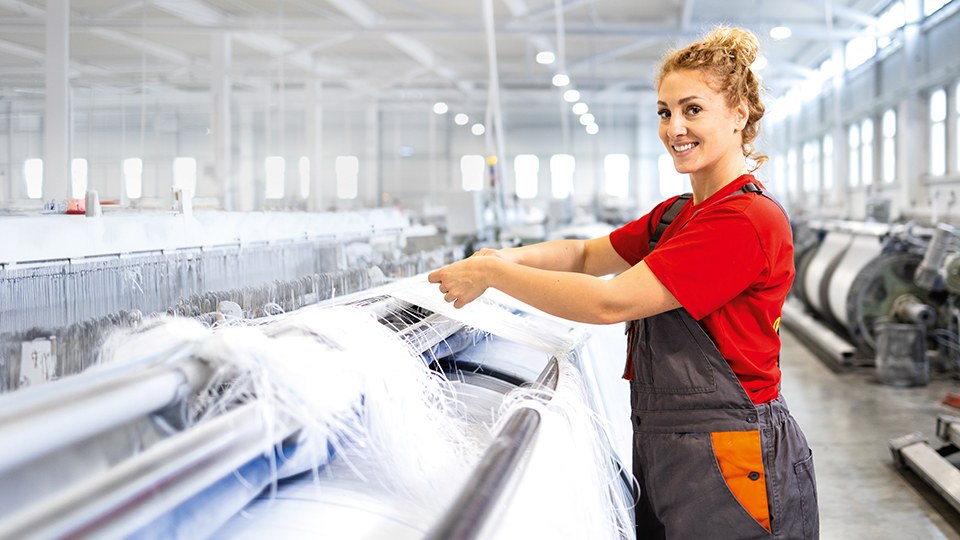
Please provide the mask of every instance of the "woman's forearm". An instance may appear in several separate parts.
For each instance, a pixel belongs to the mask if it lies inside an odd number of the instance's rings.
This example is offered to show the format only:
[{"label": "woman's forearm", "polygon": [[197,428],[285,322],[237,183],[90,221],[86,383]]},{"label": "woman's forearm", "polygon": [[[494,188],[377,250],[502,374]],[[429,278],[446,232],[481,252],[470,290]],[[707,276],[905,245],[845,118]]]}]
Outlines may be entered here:
[{"label": "woman's forearm", "polygon": [[499,251],[501,258],[514,263],[544,270],[581,273],[596,276],[618,273],[627,270],[629,266],[614,249],[608,236],[587,240],[557,240],[516,248],[508,248]]},{"label": "woman's forearm", "polygon": [[547,270],[573,272],[581,272],[583,267],[584,253],[584,240],[556,240],[513,248],[506,248],[501,251],[505,260],[525,266]]}]

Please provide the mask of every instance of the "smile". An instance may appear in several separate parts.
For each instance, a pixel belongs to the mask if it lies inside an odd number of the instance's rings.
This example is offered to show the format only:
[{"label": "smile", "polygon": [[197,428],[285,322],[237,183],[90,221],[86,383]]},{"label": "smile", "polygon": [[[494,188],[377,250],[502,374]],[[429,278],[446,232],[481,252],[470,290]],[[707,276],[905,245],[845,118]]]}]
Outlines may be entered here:
[{"label": "smile", "polygon": [[696,143],[692,142],[681,145],[673,145],[672,147],[676,153],[683,153],[693,148],[700,143]]}]

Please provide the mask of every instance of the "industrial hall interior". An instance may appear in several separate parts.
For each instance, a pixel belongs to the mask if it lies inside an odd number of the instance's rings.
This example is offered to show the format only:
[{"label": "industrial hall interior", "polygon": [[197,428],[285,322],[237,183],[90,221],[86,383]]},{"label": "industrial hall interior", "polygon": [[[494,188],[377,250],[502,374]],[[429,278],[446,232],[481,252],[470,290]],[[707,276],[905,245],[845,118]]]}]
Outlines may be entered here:
[{"label": "industrial hall interior", "polygon": [[716,539],[960,539],[960,0],[0,0],[0,538],[573,540]]}]

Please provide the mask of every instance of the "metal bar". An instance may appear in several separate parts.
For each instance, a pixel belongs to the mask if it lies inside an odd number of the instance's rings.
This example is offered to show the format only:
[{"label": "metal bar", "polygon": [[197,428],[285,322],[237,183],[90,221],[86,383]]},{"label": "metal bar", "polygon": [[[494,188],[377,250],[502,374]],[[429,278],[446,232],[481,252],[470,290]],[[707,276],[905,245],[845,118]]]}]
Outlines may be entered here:
[{"label": "metal bar", "polygon": [[782,321],[785,327],[812,348],[821,356],[838,366],[849,366],[853,361],[856,348],[838,336],[831,330],[818,322],[788,300],[782,308]]},{"label": "metal bar", "polygon": [[[478,537],[488,517],[505,490],[539,428],[540,416],[536,410],[527,408],[517,411],[508,419],[486,452],[456,500],[440,522],[427,535],[427,540],[470,540]],[[552,358],[538,377],[535,386],[555,390],[559,376],[559,365],[556,358]]]},{"label": "metal bar", "polygon": [[951,421],[947,422],[946,431],[941,437],[947,440],[952,444],[960,449],[960,427],[958,427],[957,418],[951,418]]},{"label": "metal bar", "polygon": [[914,434],[891,441],[894,458],[897,463],[907,466],[931,486],[948,502],[958,511],[960,511],[960,470],[943,457],[918,435]]},{"label": "metal bar", "polygon": [[[28,507],[0,522],[0,538],[101,537],[124,537],[134,532],[263,453],[268,432],[263,420],[263,413],[255,403],[241,406],[210,421],[161,441],[146,451],[117,465],[106,473],[84,481]],[[291,434],[295,429],[280,422],[273,438],[279,441]]]},{"label": "metal bar", "polygon": [[5,395],[0,401],[0,445],[12,450],[0,453],[0,471],[7,470],[42,455],[171,405],[205,381],[208,374],[207,366],[200,360],[191,360],[165,365],[159,365],[140,371],[125,369],[104,375],[93,371],[88,378],[81,375],[43,385],[31,393],[25,389],[23,397],[16,392]]}]

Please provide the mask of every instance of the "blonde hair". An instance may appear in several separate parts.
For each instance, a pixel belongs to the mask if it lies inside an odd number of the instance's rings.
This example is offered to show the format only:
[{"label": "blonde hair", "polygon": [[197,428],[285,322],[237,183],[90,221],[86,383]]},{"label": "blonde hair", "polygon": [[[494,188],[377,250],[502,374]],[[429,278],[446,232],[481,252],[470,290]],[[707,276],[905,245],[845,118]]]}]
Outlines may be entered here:
[{"label": "blonde hair", "polygon": [[698,70],[705,73],[711,88],[725,96],[728,106],[733,107],[745,100],[748,111],[747,121],[742,131],[742,149],[744,156],[757,162],[754,171],[767,160],[767,156],[756,152],[752,144],[759,132],[760,120],[766,111],[761,99],[761,84],[759,78],[751,69],[751,64],[756,60],[759,49],[759,41],[753,33],[745,29],[717,26],[700,40],[680,49],[670,51],[663,61],[655,85],[659,89],[663,79],[668,73],[684,70]]}]

